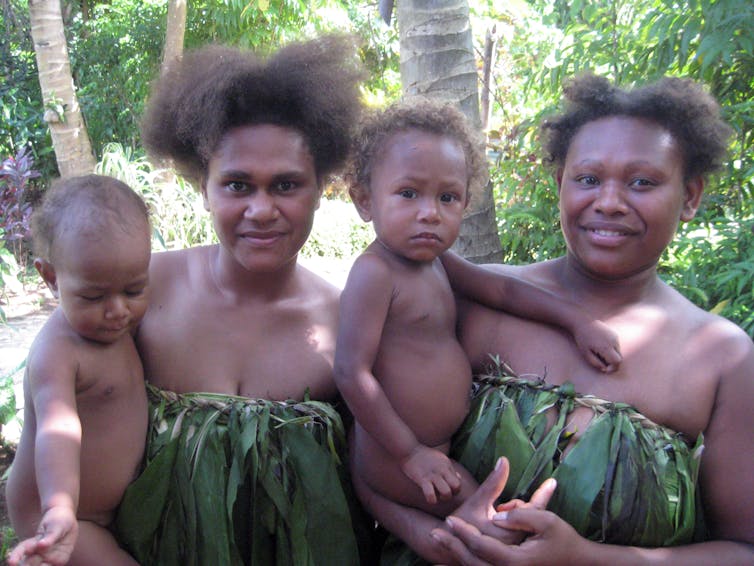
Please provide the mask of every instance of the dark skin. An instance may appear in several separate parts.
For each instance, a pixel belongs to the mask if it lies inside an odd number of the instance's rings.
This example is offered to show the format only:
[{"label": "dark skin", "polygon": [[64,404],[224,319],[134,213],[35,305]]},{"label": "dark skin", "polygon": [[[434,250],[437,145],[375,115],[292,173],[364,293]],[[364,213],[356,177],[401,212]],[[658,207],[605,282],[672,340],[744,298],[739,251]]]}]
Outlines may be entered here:
[{"label": "dark skin", "polygon": [[[377,238],[355,262],[341,297],[341,320],[336,351],[335,376],[340,390],[356,419],[352,456],[362,498],[371,501],[370,492],[435,517],[444,517],[476,490],[476,483],[467,471],[447,457],[450,439],[467,414],[471,378],[470,365],[457,339],[455,299],[439,256],[456,240],[467,199],[467,174],[463,150],[453,139],[410,129],[391,136],[374,166],[370,188],[351,193],[362,218],[373,221]],[[479,300],[564,325],[585,345],[587,351],[596,350],[613,365],[620,359],[612,334],[568,302],[554,300],[552,296],[514,278],[496,278],[493,291],[479,290]],[[605,363],[595,355],[592,359],[604,369]],[[378,520],[383,521],[378,508],[372,508]]]},{"label": "dark skin", "polygon": [[[754,394],[754,346],[746,334],[730,322],[699,309],[657,277],[657,260],[674,235],[678,222],[692,219],[700,203],[704,184],[700,177],[686,178],[679,146],[667,130],[652,122],[635,118],[611,117],[586,123],[573,139],[559,176],[561,220],[569,254],[553,261],[514,268],[498,267],[543,286],[557,295],[576,300],[619,334],[624,359],[618,372],[607,378],[586,365],[564,335],[540,324],[463,302],[459,318],[462,342],[476,370],[487,365],[490,351],[498,354],[518,373],[540,374],[546,366],[548,383],[560,384],[569,379],[579,392],[631,404],[651,420],[695,438],[703,432],[705,443],[700,476],[700,487],[711,541],[669,548],[640,548],[603,544],[585,540],[552,512],[518,508],[504,515],[453,519],[452,533],[436,531],[436,538],[463,564],[656,564],[751,564],[754,559],[754,479],[742,462],[754,456],[754,414],[749,406]],[[519,547],[483,533],[486,522],[532,533]],[[588,414],[574,414],[579,430],[588,425]],[[500,491],[490,490],[490,501]]]}]

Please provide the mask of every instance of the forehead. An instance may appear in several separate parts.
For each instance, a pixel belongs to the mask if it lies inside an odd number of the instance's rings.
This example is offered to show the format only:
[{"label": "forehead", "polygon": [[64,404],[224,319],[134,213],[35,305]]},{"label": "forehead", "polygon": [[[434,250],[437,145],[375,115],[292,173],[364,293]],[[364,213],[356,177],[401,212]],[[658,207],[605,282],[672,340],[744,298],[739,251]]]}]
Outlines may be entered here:
[{"label": "forehead", "polygon": [[428,174],[462,176],[466,182],[467,172],[465,154],[461,145],[450,136],[413,129],[394,133],[386,138],[380,149],[375,155],[374,170],[400,168],[402,172],[410,171]]},{"label": "forehead", "polygon": [[235,127],[229,130],[223,135],[211,157],[209,165],[210,169],[220,163],[224,165],[236,162],[244,162],[250,158],[254,158],[262,162],[293,166],[300,168],[314,168],[314,159],[308,143],[302,133],[293,128],[268,124],[259,124]]},{"label": "forehead", "polygon": [[646,161],[671,167],[683,165],[680,148],[672,133],[659,124],[647,119],[623,116],[612,116],[588,122],[582,126],[572,138],[566,157],[566,164],[580,162],[584,160],[613,161]]}]

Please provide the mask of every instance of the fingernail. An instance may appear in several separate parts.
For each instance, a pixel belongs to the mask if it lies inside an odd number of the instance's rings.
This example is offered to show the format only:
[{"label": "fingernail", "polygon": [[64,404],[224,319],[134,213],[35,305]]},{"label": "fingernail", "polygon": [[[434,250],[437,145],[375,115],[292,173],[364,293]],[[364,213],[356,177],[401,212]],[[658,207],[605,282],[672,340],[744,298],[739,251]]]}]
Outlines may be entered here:
[{"label": "fingernail", "polygon": [[445,521],[450,528],[454,528],[454,523],[450,517],[446,517]]},{"label": "fingernail", "polygon": [[507,521],[508,517],[508,512],[506,511],[502,511],[504,512],[499,512],[494,514],[493,516],[493,520],[503,521]]},{"label": "fingernail", "polygon": [[495,465],[495,470],[499,470],[502,464],[502,458],[498,458],[498,459]]}]

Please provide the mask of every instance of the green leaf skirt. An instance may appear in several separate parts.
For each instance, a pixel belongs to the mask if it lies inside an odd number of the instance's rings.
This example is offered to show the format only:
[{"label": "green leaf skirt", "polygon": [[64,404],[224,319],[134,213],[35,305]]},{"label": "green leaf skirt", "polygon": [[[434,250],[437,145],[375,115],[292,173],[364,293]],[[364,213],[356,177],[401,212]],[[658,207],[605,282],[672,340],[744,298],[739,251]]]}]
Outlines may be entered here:
[{"label": "green leaf skirt", "polygon": [[234,565],[347,565],[359,563],[359,550],[369,545],[370,526],[352,494],[347,471],[345,435],[341,418],[331,405],[317,401],[280,402],[204,393],[178,395],[148,385],[150,423],[145,470],[126,492],[116,520],[116,537],[141,565],[179,566]]},{"label": "green leaf skirt", "polygon": [[[450,454],[482,483],[500,456],[506,456],[510,463],[510,475],[501,501],[517,498],[527,499],[547,477],[557,478],[558,486],[548,508],[569,523],[583,536],[591,540],[622,545],[653,547],[680,545],[705,539],[705,533],[697,480],[703,444],[702,435],[692,445],[680,434],[652,422],[628,405],[575,394],[572,384],[553,386],[541,380],[520,379],[499,366],[495,375],[475,376],[475,389],[469,414],[454,438]],[[593,417],[577,442],[566,451],[571,436],[566,429],[568,417],[579,406],[593,411]],[[391,537],[382,554],[381,564],[422,564],[413,554]]]}]

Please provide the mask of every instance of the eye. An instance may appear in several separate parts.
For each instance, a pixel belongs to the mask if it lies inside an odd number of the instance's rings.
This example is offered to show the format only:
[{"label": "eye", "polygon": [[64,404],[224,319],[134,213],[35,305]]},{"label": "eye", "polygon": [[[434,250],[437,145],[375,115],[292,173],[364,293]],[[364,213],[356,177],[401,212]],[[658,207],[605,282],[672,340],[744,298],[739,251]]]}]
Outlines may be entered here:
[{"label": "eye", "polygon": [[104,295],[80,295],[81,299],[87,302],[93,302],[91,303],[97,302],[103,299]]},{"label": "eye", "polygon": [[443,193],[440,197],[440,201],[444,203],[451,203],[455,202],[460,201],[460,196],[454,193]]},{"label": "eye", "polygon": [[399,194],[402,198],[409,199],[413,199],[417,198],[417,194],[415,190],[414,189],[410,189],[406,188],[408,189],[401,189],[399,193]]},{"label": "eye", "polygon": [[649,179],[645,178],[637,178],[630,181],[630,186],[635,187],[633,188],[643,189],[655,186],[655,182]]},{"label": "eye", "polygon": [[136,297],[140,296],[144,293],[145,289],[144,287],[130,290],[126,290],[125,293],[128,297]]},{"label": "eye", "polygon": [[277,192],[285,193],[294,190],[297,186],[296,182],[289,180],[282,180],[277,183],[275,188]]},{"label": "eye", "polygon": [[583,185],[589,185],[587,186],[596,185],[600,183],[596,176],[592,175],[581,175],[576,178],[577,182]]},{"label": "eye", "polygon": [[247,186],[246,183],[239,181],[230,181],[225,184],[225,186],[230,192],[237,193],[243,192],[247,190]]}]

